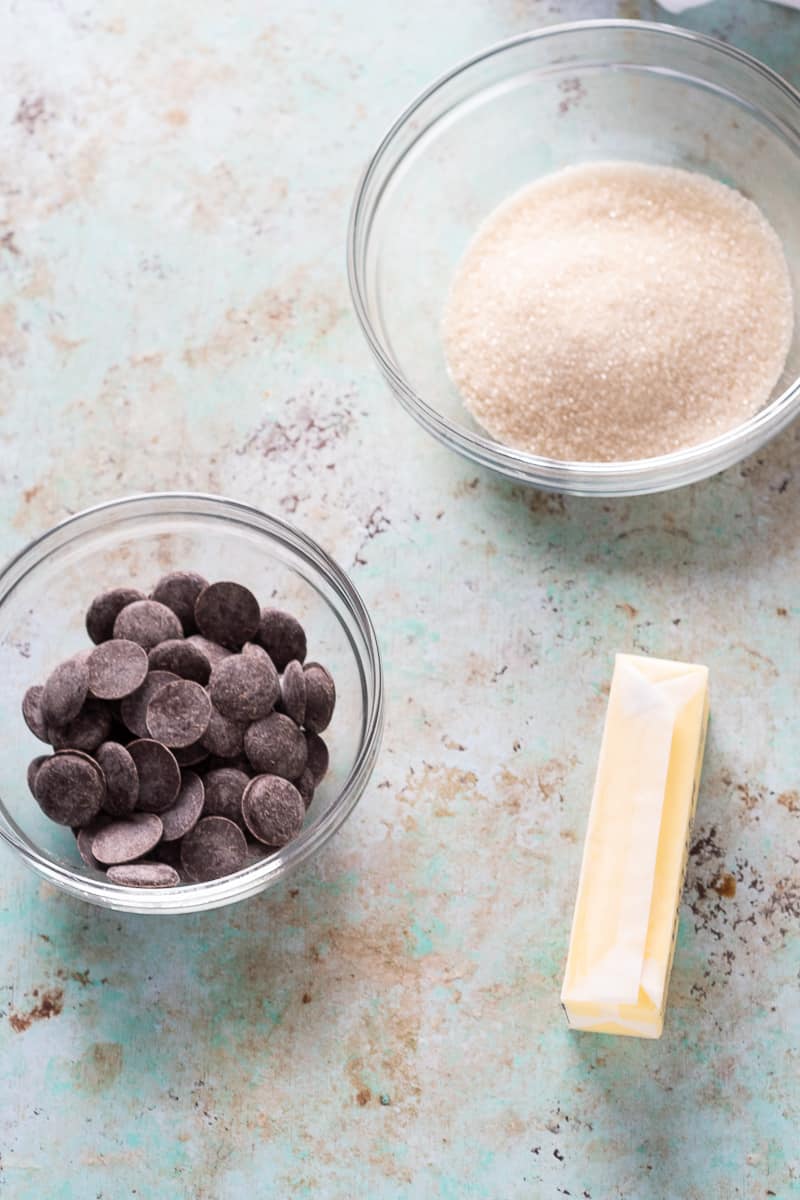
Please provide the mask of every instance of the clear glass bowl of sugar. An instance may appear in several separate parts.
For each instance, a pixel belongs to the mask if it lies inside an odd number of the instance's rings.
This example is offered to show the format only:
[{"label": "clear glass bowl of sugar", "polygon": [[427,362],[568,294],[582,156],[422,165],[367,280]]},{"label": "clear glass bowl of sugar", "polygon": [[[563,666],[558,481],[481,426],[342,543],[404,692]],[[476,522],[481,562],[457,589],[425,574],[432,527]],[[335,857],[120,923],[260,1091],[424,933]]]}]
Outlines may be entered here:
[{"label": "clear glass bowl of sugar", "polygon": [[[411,104],[382,139],[357,188],[348,234],[348,269],[354,306],[372,352],[397,399],[429,433],[470,460],[531,486],[574,494],[609,496],[663,491],[704,478],[747,456],[787,426],[800,411],[800,226],[796,219],[800,180],[800,94],[761,63],[729,45],[669,26],[619,20],[585,22],[543,29],[495,46],[439,79]],[[661,456],[628,461],[580,462],[541,457],[494,440],[473,420],[448,372],[442,340],[442,315],[456,267],[479,226],[500,203],[532,181],[577,163],[623,160],[699,171],[737,189],[759,207],[781,239],[795,295],[796,326],[786,362],[768,403],[747,420],[712,440]]]},{"label": "clear glass bowl of sugar", "polygon": [[[0,714],[7,744],[0,765],[0,839],[45,881],[81,899],[109,909],[165,915],[214,908],[250,897],[273,886],[320,850],[347,819],[366,788],[379,751],[383,719],[383,686],[380,656],[371,620],[359,595],[343,571],[312,539],[279,519],[232,500],[206,495],[166,493],[122,498],[69,518],[30,544],[0,570]],[[307,630],[310,656],[328,666],[336,682],[337,704],[325,737],[330,753],[330,769],[316,791],[301,833],[282,849],[226,877],[165,888],[123,887],[81,861],[70,829],[49,821],[30,794],[26,781],[27,762],[48,750],[26,727],[19,708],[26,688],[43,681],[58,662],[91,645],[83,621],[90,599],[109,588],[132,585],[147,593],[162,575],[173,570],[195,570],[210,579],[230,579],[248,586],[264,605],[277,605],[295,614]]]}]

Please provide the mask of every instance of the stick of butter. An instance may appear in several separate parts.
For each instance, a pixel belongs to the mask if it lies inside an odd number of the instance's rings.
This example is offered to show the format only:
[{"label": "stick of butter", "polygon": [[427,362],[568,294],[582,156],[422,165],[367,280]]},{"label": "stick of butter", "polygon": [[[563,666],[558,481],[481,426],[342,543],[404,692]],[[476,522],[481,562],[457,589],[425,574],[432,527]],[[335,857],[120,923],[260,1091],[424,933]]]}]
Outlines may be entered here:
[{"label": "stick of butter", "polygon": [[697,799],[708,717],[708,670],[704,666],[619,654],[616,658],[585,844],[561,1000],[571,1027],[582,1030],[654,1038],[661,1036],[687,858],[689,834]]}]

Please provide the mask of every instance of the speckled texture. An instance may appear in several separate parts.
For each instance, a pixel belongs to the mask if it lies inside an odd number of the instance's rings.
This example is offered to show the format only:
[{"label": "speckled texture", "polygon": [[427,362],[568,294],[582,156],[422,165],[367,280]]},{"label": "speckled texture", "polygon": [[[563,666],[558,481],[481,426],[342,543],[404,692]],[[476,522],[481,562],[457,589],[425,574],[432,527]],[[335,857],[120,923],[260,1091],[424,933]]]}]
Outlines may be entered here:
[{"label": "speckled texture", "polygon": [[[601,504],[525,492],[473,469],[430,441],[389,398],[350,315],[342,262],[347,210],[358,170],[387,122],[421,85],[463,55],[533,24],[594,15],[663,16],[653,3],[466,1],[454,5],[331,3],[66,4],[6,4],[0,14],[0,350],[2,539],[5,553],[67,512],[130,489],[187,486],[225,492],[290,516],[349,567],[375,618],[384,651],[390,703],[384,753],[363,803],[322,855],[273,894],[231,910],[158,922],[88,909],[50,890],[3,853],[0,901],[0,1192],[20,1200],[162,1196],[208,1200],[272,1197],[423,1199],[752,1200],[800,1195],[800,876],[796,698],[800,684],[800,428],[725,475],[673,496]],[[570,1034],[557,1002],[613,651],[619,648],[709,663],[712,677],[712,725],[664,1039],[657,1044]],[[768,4],[718,0],[681,21],[734,40],[800,81],[800,15]]]}]

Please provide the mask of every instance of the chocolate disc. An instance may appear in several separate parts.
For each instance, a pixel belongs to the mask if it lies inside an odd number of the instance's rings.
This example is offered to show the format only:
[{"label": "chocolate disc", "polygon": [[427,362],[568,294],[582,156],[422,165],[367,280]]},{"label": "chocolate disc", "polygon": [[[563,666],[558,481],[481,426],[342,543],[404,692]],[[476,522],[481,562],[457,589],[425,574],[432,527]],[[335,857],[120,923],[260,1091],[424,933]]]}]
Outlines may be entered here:
[{"label": "chocolate disc", "polygon": [[92,853],[99,862],[107,865],[128,862],[138,858],[152,850],[161,838],[162,822],[155,813],[135,812],[128,818],[112,821],[98,832],[92,842]]},{"label": "chocolate disc", "polygon": [[223,581],[209,585],[198,597],[195,606],[195,619],[199,630],[202,635],[230,649],[237,650],[246,642],[252,639],[259,627],[260,611],[256,598],[248,589],[237,583]]},{"label": "chocolate disc", "polygon": [[221,768],[207,772],[205,779],[205,802],[203,812],[203,816],[223,816],[241,825],[242,821],[241,801],[245,789],[250,781],[250,776],[234,768]]},{"label": "chocolate disc", "polygon": [[76,717],[65,725],[48,728],[48,739],[55,750],[80,750],[91,754],[102,742],[107,741],[111,726],[111,714],[106,703],[90,698]]},{"label": "chocolate disc", "polygon": [[261,614],[257,636],[260,643],[268,652],[277,670],[281,673],[290,661],[297,660],[302,663],[305,659],[307,651],[307,641],[305,632],[300,624],[290,613],[274,608],[265,608]]},{"label": "chocolate disc", "polygon": [[163,576],[153,589],[152,598],[168,607],[178,616],[185,634],[189,635],[195,631],[194,608],[198,596],[208,585],[208,581],[198,574],[191,572],[176,571]]},{"label": "chocolate disc", "polygon": [[305,719],[307,690],[304,670],[299,660],[291,660],[284,669],[280,682],[280,696],[282,710],[298,725],[303,725]]},{"label": "chocolate disc", "polygon": [[140,688],[129,697],[124,698],[120,706],[120,713],[122,720],[127,728],[139,738],[145,738],[150,737],[146,722],[146,715],[148,706],[151,700],[163,686],[177,680],[179,676],[167,671],[154,670],[150,671]]},{"label": "chocolate disc", "polygon": [[149,852],[150,857],[154,860],[165,863],[174,869],[183,880],[186,877],[182,867],[180,855],[181,847],[181,839],[167,842],[162,839],[153,850]]},{"label": "chocolate disc", "polygon": [[314,797],[315,787],[315,783],[313,775],[310,769],[307,767],[295,782],[295,786],[300,794],[306,810],[310,807]]},{"label": "chocolate disc", "polygon": [[79,829],[76,834],[76,844],[79,855],[86,865],[96,870],[104,870],[103,865],[95,857],[92,850],[93,840],[97,833],[109,823],[109,819],[101,812],[96,818],[87,825]]},{"label": "chocolate disc", "polygon": [[115,884],[132,887],[151,887],[160,888],[177,886],[181,882],[177,871],[170,865],[155,861],[141,861],[133,863],[111,866],[107,872],[108,879]]},{"label": "chocolate disc", "polygon": [[75,656],[58,665],[46,681],[40,699],[41,711],[47,726],[64,726],[78,716],[88,695],[89,675],[85,660],[79,656]]},{"label": "chocolate disc", "polygon": [[185,639],[188,644],[193,646],[202,652],[207,659],[212,669],[220,662],[231,655],[233,651],[228,649],[216,642],[197,634]]},{"label": "chocolate disc", "polygon": [[86,629],[92,641],[97,644],[113,638],[114,621],[123,607],[135,601],[145,599],[144,593],[135,588],[117,588],[105,592],[95,597],[86,614]]},{"label": "chocolate disc", "polygon": [[192,767],[205,762],[209,756],[209,752],[203,745],[201,741],[184,748],[174,748],[173,753],[179,765],[183,768],[188,767]]},{"label": "chocolate disc", "polygon": [[99,814],[105,794],[105,782],[100,767],[89,759],[81,755],[65,753],[48,758],[39,768],[34,783],[36,799],[44,813],[58,824],[73,827],[86,825]]},{"label": "chocolate disc", "polygon": [[114,622],[113,637],[135,641],[147,651],[164,640],[182,637],[183,631],[180,621],[172,610],[159,602],[145,599],[133,602],[122,609]]},{"label": "chocolate disc", "polygon": [[106,793],[103,805],[104,810],[113,817],[125,817],[136,809],[139,787],[138,773],[133,758],[125,747],[116,742],[108,741],[100,745],[93,754],[103,771],[106,781]]},{"label": "chocolate disc", "polygon": [[210,755],[205,766],[206,774],[212,770],[227,769],[234,769],[247,775],[248,779],[252,777],[253,770],[249,761],[243,753],[228,757],[216,755]]},{"label": "chocolate disc", "polygon": [[22,704],[22,714],[28,728],[41,741],[48,742],[47,725],[42,708],[41,701],[44,690],[42,686],[35,685],[26,691]]},{"label": "chocolate disc", "polygon": [[134,642],[123,639],[116,639],[97,645],[88,658],[89,689],[95,697],[106,700],[118,700],[130,695],[142,685],[148,673],[148,658],[143,648]]},{"label": "chocolate disc", "polygon": [[216,709],[226,717],[240,723],[249,723],[270,713],[280,693],[279,677],[267,653],[261,657],[241,654],[232,656],[215,666],[209,684],[209,694]]},{"label": "chocolate disc", "polygon": [[240,653],[244,656],[263,660],[265,658],[272,662],[272,661],[266,650],[256,642],[246,642],[242,647]]},{"label": "chocolate disc", "polygon": [[319,784],[327,773],[329,766],[329,753],[326,743],[318,734],[306,731],[307,761],[306,765],[313,775],[315,786]]},{"label": "chocolate disc", "polygon": [[204,685],[208,682],[211,672],[211,661],[199,646],[185,639],[170,639],[152,648],[148,653],[150,670],[163,670],[171,672],[181,678],[192,680]]},{"label": "chocolate disc", "polygon": [[331,720],[335,706],[336,694],[333,678],[326,668],[317,663],[310,663],[305,666],[306,688],[306,700],[305,725],[308,730],[318,734],[324,732]]},{"label": "chocolate disc", "polygon": [[296,837],[302,827],[305,813],[305,806],[299,792],[288,780],[272,775],[259,775],[249,783],[242,800],[242,810],[245,823],[252,836],[266,845],[277,847],[283,846]]},{"label": "chocolate disc", "polygon": [[250,725],[245,733],[244,740],[245,753],[252,766],[259,774],[278,775],[288,779],[297,779],[305,768],[307,756],[306,740],[303,734],[288,716],[278,713],[272,713],[267,717]]},{"label": "chocolate disc", "polygon": [[174,805],[161,814],[163,828],[162,841],[167,842],[174,841],[182,837],[194,827],[203,812],[205,791],[204,783],[196,773],[187,771],[183,773],[181,788]]},{"label": "chocolate disc", "polygon": [[32,795],[35,797],[35,779],[42,764],[51,756],[47,755],[35,757],[29,764],[27,770],[27,783]]},{"label": "chocolate disc", "polygon": [[235,823],[223,817],[211,816],[202,819],[184,838],[181,845],[181,861],[187,875],[193,882],[202,882],[226,876],[240,869],[247,861],[247,843],[243,832]]},{"label": "chocolate disc", "polygon": [[208,727],[212,709],[211,701],[207,692],[200,684],[189,680],[179,679],[160,688],[147,707],[146,724],[150,735],[168,747],[186,748],[201,739]]},{"label": "chocolate disc", "polygon": [[162,813],[174,804],[180,790],[181,780],[180,769],[171,751],[160,742],[150,739],[140,739],[130,743],[128,750],[136,766],[139,780],[138,809],[148,813]]},{"label": "chocolate disc", "polygon": [[208,726],[201,740],[203,744],[211,754],[224,758],[231,758],[242,753],[243,747],[244,727],[219,713],[216,709],[212,708]]}]

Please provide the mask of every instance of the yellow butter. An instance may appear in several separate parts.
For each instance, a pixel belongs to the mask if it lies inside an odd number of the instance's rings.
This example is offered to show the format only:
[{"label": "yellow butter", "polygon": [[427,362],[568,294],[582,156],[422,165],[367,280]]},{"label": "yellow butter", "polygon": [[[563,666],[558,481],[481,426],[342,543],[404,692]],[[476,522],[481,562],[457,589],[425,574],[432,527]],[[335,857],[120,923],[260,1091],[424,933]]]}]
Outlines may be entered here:
[{"label": "yellow butter", "polygon": [[697,798],[708,717],[708,671],[704,666],[619,654],[616,659],[587,832],[561,1000],[571,1027],[583,1030],[655,1038],[661,1035],[692,821]]}]

